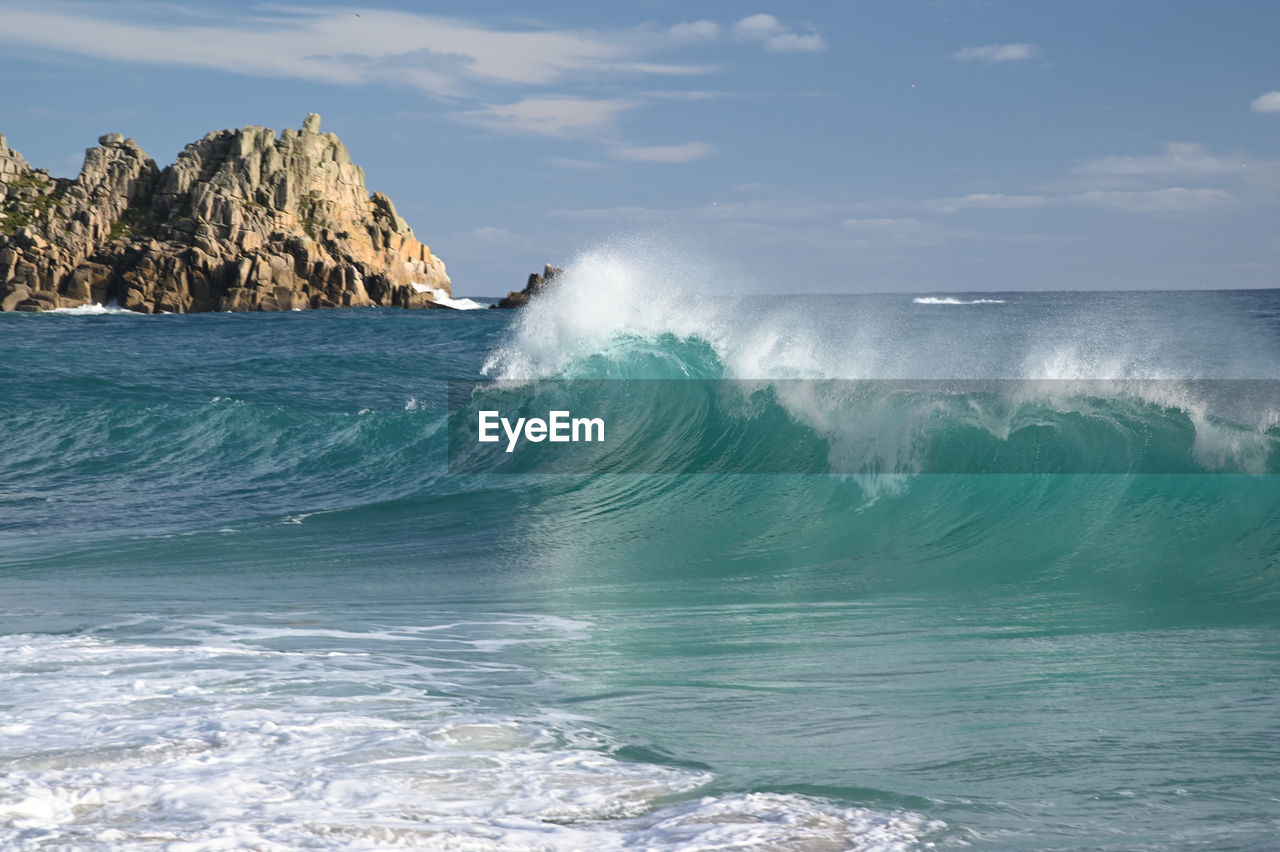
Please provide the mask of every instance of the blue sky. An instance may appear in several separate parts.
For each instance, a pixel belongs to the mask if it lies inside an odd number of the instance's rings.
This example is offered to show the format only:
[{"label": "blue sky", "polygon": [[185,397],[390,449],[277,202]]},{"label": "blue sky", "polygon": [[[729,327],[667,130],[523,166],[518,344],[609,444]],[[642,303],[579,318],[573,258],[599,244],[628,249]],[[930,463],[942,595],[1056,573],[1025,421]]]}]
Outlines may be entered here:
[{"label": "blue sky", "polygon": [[1280,287],[1280,3],[1161,0],[854,0],[779,4],[714,2],[371,3],[116,3],[0,2],[0,132],[35,165],[71,177],[100,133],[132,135],[162,166],[206,131],[251,124],[297,128],[307,112],[319,112],[366,169],[369,187],[390,194],[417,234],[445,260],[458,295],[492,295],[520,286],[528,272],[613,240],[654,247],[654,262],[666,262],[668,244],[721,270],[720,287],[761,292],[926,292],[1029,289]]}]

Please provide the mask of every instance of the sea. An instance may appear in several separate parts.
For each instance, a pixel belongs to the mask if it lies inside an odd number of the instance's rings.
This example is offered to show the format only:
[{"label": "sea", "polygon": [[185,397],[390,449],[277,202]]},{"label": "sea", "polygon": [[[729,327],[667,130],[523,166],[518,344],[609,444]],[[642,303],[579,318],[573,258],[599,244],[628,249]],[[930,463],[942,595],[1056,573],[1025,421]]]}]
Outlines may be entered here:
[{"label": "sea", "polygon": [[[522,311],[361,309],[257,314],[137,315],[108,306],[0,317],[0,844],[6,850],[448,849],[453,850],[1269,850],[1280,846],[1280,290],[747,295],[709,271],[605,246],[579,255],[556,285]],[[582,379],[628,388],[608,428],[632,437],[571,472],[467,464],[449,427],[451,386],[508,382],[527,389]],[[741,397],[743,404],[667,406],[671,383],[689,381]],[[805,465],[742,466],[799,444]],[[652,442],[631,426],[662,417]]]}]

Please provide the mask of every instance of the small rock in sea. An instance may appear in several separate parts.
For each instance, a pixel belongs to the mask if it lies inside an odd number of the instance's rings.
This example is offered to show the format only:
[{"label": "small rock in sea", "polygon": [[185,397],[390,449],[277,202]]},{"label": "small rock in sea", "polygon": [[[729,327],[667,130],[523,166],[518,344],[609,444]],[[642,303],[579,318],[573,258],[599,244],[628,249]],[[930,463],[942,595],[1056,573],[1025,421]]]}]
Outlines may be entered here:
[{"label": "small rock in sea", "polygon": [[534,296],[563,273],[563,268],[546,264],[542,273],[533,273],[529,275],[528,281],[524,289],[520,291],[511,291],[496,304],[490,308],[515,308],[524,306]]}]

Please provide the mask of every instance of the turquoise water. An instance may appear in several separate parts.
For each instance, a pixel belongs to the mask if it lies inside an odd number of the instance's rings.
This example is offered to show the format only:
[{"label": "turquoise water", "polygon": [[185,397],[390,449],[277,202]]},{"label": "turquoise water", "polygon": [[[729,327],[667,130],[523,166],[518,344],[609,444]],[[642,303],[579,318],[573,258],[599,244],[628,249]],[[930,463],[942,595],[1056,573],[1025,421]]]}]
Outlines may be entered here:
[{"label": "turquoise water", "polygon": [[[7,848],[907,849],[969,845],[981,849],[1269,849],[1280,833],[1280,484],[1274,475],[1279,405],[1266,381],[1244,386],[1228,411],[1213,398],[1214,381],[1280,378],[1280,294],[1259,292],[839,296],[723,301],[704,283],[652,282],[625,259],[603,253],[582,258],[545,302],[522,313],[367,310],[263,315],[0,315],[0,769],[0,844]],[[967,422],[989,441],[1071,441],[1081,421],[1146,448],[1172,435],[1192,474],[919,475],[896,444],[885,475],[450,475],[446,442],[447,381],[686,377],[756,381],[774,393],[751,422],[817,441],[835,466],[866,450],[861,403],[789,396],[781,379],[1127,379],[1126,397],[1020,410]],[[717,420],[672,418],[671,462],[715,451]],[[875,434],[936,438],[911,407],[885,407]]]}]

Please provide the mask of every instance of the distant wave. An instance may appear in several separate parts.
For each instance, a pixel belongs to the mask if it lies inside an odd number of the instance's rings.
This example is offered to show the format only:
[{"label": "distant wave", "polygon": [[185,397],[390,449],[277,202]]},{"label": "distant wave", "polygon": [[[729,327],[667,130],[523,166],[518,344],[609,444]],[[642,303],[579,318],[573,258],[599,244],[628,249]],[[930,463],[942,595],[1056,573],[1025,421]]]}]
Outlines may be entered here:
[{"label": "distant wave", "polygon": [[466,298],[458,299],[453,298],[443,290],[430,288],[425,285],[415,283],[411,286],[418,293],[430,292],[434,301],[439,304],[459,310],[468,310],[487,309],[487,305]]},{"label": "distant wave", "polygon": [[925,305],[965,305],[988,304],[1004,304],[1006,300],[1000,299],[985,299],[963,300],[950,297],[938,297],[926,296],[913,298],[913,303]]},{"label": "distant wave", "polygon": [[113,303],[105,305],[97,303],[92,303],[70,308],[57,308],[46,312],[49,313],[75,315],[139,315],[135,312],[121,307]]}]

